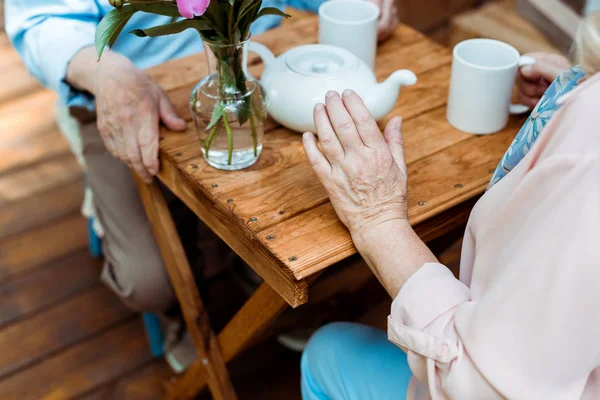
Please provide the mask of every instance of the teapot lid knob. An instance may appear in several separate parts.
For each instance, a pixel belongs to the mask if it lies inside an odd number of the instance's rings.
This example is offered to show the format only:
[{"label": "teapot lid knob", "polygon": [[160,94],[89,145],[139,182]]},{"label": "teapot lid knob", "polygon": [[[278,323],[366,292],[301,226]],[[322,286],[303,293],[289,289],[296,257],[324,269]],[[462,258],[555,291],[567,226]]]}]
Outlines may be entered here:
[{"label": "teapot lid knob", "polygon": [[284,57],[286,66],[291,70],[302,75],[317,77],[334,75],[342,71],[355,69],[358,63],[355,56],[346,50],[341,48],[327,45],[316,44],[314,45],[306,45],[295,48],[285,53]]},{"label": "teapot lid knob", "polygon": [[321,63],[317,62],[312,65],[312,71],[315,73],[323,73],[328,71],[328,65],[325,63]]}]

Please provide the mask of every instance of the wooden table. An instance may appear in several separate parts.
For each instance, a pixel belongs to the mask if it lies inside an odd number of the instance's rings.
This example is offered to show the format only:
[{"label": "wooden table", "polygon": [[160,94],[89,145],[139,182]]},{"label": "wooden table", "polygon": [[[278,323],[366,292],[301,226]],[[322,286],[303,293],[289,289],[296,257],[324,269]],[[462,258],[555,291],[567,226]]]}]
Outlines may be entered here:
[{"label": "wooden table", "polygon": [[[198,139],[191,123],[186,133],[161,132],[159,179],[190,208],[264,279],[264,283],[218,336],[212,332],[176,231],[157,184],[138,186],[175,290],[199,353],[199,359],[185,374],[168,385],[166,399],[190,399],[208,383],[214,398],[236,398],[224,365],[253,341],[287,306],[298,307],[308,301],[309,286],[323,270],[354,255],[356,251],[349,234],[336,216],[323,188],[314,174],[303,152],[300,135],[269,121],[261,158],[255,165],[242,171],[226,172],[211,168],[203,160]],[[393,38],[380,45],[375,73],[380,81],[399,68],[412,69],[419,78],[418,85],[404,89],[390,117],[400,114],[404,119],[403,128],[409,174],[409,219],[421,238],[428,242],[464,225],[476,198],[483,193],[494,168],[513,138],[522,121],[514,119],[504,131],[495,135],[479,136],[465,134],[450,127],[445,118],[451,58],[450,52],[407,26],[399,26]],[[194,84],[207,73],[203,54],[165,63],[149,72],[167,91],[180,115],[190,118],[187,99]],[[292,47],[317,41],[317,18],[309,16],[255,38],[278,54]],[[250,57],[250,70],[257,75],[262,68],[259,59]]]}]

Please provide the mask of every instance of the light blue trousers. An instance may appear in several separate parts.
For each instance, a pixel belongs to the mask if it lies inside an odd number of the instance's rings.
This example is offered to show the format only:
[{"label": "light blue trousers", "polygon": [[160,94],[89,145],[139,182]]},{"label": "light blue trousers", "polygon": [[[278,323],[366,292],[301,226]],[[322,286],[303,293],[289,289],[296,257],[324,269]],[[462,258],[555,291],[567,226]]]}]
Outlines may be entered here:
[{"label": "light blue trousers", "polygon": [[301,365],[302,380],[301,385],[303,400],[396,400],[405,399],[408,385],[412,375],[408,365],[406,355],[400,348],[389,342],[384,332],[375,328],[353,323],[339,322],[327,325],[317,331],[311,338],[302,356]]}]

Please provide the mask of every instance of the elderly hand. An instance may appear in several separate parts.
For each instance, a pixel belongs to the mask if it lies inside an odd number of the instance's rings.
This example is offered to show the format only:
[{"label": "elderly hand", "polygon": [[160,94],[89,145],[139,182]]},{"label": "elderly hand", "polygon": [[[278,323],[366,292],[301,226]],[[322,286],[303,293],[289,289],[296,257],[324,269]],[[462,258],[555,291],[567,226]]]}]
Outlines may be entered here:
[{"label": "elderly hand", "polygon": [[523,104],[533,109],[539,101],[552,82],[566,70],[571,68],[571,64],[566,58],[561,55],[541,52],[526,54],[536,59],[537,63],[520,69],[517,81],[518,91],[518,100],[520,104]]},{"label": "elderly hand", "polygon": [[100,62],[96,62],[97,57],[93,48],[85,48],[72,59],[67,74],[67,80],[75,86],[89,91],[95,96],[97,112],[98,129],[106,147],[111,154],[129,165],[145,182],[150,182],[159,169],[158,153],[159,145],[159,122],[162,121],[169,129],[180,131],[186,129],[186,122],[177,116],[165,92],[143,71],[134,66],[129,59],[117,53],[107,51]]},{"label": "elderly hand", "polygon": [[381,41],[386,39],[390,37],[398,25],[398,14],[397,9],[396,0],[369,0],[378,6],[380,10],[380,16],[378,24],[378,40]]},{"label": "elderly hand", "polygon": [[383,135],[360,97],[354,92],[347,90],[343,93],[343,98],[336,92],[331,91],[327,93],[325,105],[319,103],[314,110],[314,118],[321,149],[312,133],[305,133],[303,137],[304,148],[311,165],[324,186],[339,217],[353,235],[372,228],[378,224],[392,220],[407,220],[407,174],[401,130],[402,118],[396,117],[389,122]]}]

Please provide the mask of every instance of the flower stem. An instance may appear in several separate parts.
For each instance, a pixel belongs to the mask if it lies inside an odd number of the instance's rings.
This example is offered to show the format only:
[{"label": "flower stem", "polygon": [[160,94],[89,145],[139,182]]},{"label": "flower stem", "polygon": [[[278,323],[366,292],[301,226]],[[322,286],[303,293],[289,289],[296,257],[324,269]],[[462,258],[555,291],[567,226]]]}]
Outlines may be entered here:
[{"label": "flower stem", "polygon": [[205,147],[206,157],[208,160],[209,156],[209,152],[216,137],[218,133],[218,130],[220,126],[220,121],[215,124],[211,130],[209,135],[208,136],[205,140]]},{"label": "flower stem", "polygon": [[249,113],[249,117],[251,128],[251,133],[253,142],[254,156],[255,157],[257,157],[257,135],[255,123],[254,118],[254,116],[252,112]]},{"label": "flower stem", "polygon": [[228,147],[228,165],[231,165],[232,161],[233,145],[233,134],[229,124],[228,117],[226,112],[224,112],[223,115],[223,122],[227,133]]}]

